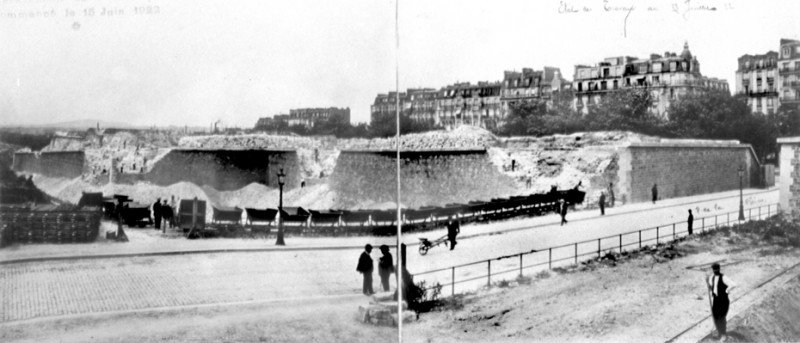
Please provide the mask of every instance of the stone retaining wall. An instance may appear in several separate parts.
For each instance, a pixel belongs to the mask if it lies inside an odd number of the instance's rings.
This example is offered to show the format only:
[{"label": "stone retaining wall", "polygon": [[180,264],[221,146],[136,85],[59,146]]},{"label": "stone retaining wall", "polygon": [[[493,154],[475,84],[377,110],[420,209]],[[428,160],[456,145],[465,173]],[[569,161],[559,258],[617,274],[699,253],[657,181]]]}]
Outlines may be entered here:
[{"label": "stone retaining wall", "polygon": [[654,184],[657,184],[659,199],[665,199],[734,190],[739,188],[738,167],[744,167],[743,187],[748,188],[758,183],[760,165],[753,154],[750,146],[736,142],[718,143],[697,142],[687,142],[635,143],[620,149],[619,160],[618,185],[621,189],[621,195],[626,202],[645,202],[653,200],[651,190]]}]

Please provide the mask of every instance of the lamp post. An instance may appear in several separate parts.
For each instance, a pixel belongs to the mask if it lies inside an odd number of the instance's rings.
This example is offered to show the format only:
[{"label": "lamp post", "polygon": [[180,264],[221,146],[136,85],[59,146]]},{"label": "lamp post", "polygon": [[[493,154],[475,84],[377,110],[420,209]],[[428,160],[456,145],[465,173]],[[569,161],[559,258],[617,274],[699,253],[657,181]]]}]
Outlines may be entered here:
[{"label": "lamp post", "polygon": [[278,229],[276,245],[285,246],[284,237],[283,227],[282,212],[282,199],[283,187],[285,183],[285,175],[282,167],[276,176],[278,176],[279,190],[279,208]]},{"label": "lamp post", "polygon": [[741,221],[745,220],[743,205],[743,183],[744,169],[741,165],[738,170],[738,174],[740,179],[740,196],[739,217],[739,221]]}]

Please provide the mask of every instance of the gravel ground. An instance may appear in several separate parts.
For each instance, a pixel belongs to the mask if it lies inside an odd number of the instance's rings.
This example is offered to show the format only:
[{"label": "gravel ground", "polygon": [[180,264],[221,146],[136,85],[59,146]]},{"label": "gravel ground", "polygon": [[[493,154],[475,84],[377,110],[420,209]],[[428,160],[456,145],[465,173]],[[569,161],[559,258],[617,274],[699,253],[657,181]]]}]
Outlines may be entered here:
[{"label": "gravel ground", "polygon": [[[704,282],[713,261],[722,264],[724,273],[738,282],[741,287],[730,294],[736,299],[783,270],[796,264],[800,254],[796,248],[784,248],[768,245],[758,240],[743,239],[734,233],[711,235],[702,238],[696,236],[678,245],[678,250],[686,256],[661,264],[649,254],[619,263],[586,266],[572,272],[561,273],[547,272],[535,275],[532,284],[508,288],[494,288],[464,297],[457,305],[441,311],[422,315],[421,321],[410,325],[407,330],[410,342],[528,342],[532,341],[583,342],[647,342],[666,341],[707,317],[710,311]],[[792,333],[780,321],[788,318],[797,323],[796,305],[778,305],[779,300],[767,300],[764,306],[755,309],[769,324],[759,328],[785,329],[781,334]],[[728,329],[740,332],[749,325],[732,319]],[[732,314],[742,310],[744,304],[734,301],[731,308]],[[700,324],[707,333],[714,331],[711,321]],[[751,336],[757,341],[769,340],[769,336]],[[784,291],[796,294],[796,286]],[[799,336],[792,336],[788,341],[796,341]]]}]

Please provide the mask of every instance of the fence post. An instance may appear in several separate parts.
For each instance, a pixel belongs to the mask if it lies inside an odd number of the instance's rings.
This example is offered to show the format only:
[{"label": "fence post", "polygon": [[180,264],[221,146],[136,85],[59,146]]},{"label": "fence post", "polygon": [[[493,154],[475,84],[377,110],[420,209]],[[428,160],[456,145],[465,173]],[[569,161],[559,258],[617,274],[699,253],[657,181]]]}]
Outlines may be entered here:
[{"label": "fence post", "polygon": [[718,215],[715,215],[715,229],[719,228],[718,227]]},{"label": "fence post", "polygon": [[657,225],[656,230],[656,234],[657,232],[656,239],[656,245],[660,244],[659,243],[659,228]]},{"label": "fence post", "polygon": [[522,271],[523,269],[523,254],[520,254],[520,272],[519,276],[522,277],[523,273]]},{"label": "fence post", "polygon": [[726,225],[729,225],[730,223],[730,213],[727,213],[727,216]]},{"label": "fence post", "polygon": [[622,253],[622,234],[620,234],[619,237],[619,251],[621,255]]},{"label": "fence post", "polygon": [[701,223],[701,232],[704,232],[704,225],[705,227],[704,220],[706,218],[701,218],[702,222]]},{"label": "fence post", "polygon": [[641,232],[641,230],[638,231],[639,239],[639,249],[643,248],[642,247]]},{"label": "fence post", "polygon": [[552,248],[549,248],[549,260],[548,258],[549,269],[552,270]]},{"label": "fence post", "polygon": [[752,208],[751,208],[749,209],[748,210],[748,220],[752,220]]},{"label": "fence post", "polygon": [[455,287],[455,266],[453,266],[451,271],[452,289],[452,294],[454,297],[455,291],[454,292]]},{"label": "fence post", "polygon": [[602,239],[598,238],[598,258],[601,257],[601,240]]},{"label": "fence post", "polygon": [[575,255],[575,263],[577,266],[578,262],[578,254],[577,243],[575,243],[575,249],[574,247]]},{"label": "fence post", "polygon": [[672,229],[673,233],[673,240],[677,239],[676,238],[676,225],[674,222],[672,225],[673,231]]},{"label": "fence post", "polygon": [[487,260],[488,266],[487,282],[487,286],[491,287],[491,260]]}]

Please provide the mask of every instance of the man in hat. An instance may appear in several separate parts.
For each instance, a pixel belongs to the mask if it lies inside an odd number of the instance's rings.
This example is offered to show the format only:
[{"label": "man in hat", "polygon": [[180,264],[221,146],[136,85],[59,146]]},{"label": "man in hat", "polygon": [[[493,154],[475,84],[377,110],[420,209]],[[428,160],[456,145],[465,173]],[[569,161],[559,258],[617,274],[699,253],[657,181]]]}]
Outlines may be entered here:
[{"label": "man in hat", "polygon": [[160,229],[161,222],[162,216],[161,202],[161,198],[159,196],[155,202],[152,207],[152,212],[154,219],[154,225],[156,230]]},{"label": "man in hat", "polygon": [[728,295],[732,289],[737,287],[735,283],[729,278],[723,275],[720,270],[720,265],[715,262],[712,266],[713,274],[706,279],[711,301],[711,309],[713,318],[720,340],[724,342],[727,338],[726,318],[730,303]]},{"label": "man in hat", "polygon": [[560,213],[561,219],[561,224],[562,226],[567,223],[566,217],[567,213],[568,206],[564,199],[562,197],[560,200],[559,198],[558,211],[559,215]]},{"label": "man in hat", "polygon": [[372,259],[370,255],[372,248],[371,244],[366,244],[364,252],[360,255],[359,261],[357,267],[357,271],[363,274],[363,285],[362,290],[364,295],[371,295],[375,293],[372,286],[372,275],[374,268]]},{"label": "man in hat", "polygon": [[452,217],[451,215],[448,219],[447,230],[448,228],[448,239],[450,242],[450,250],[453,250],[456,244],[457,244],[456,239],[457,236],[460,232],[460,225],[458,221],[454,221]]},{"label": "man in hat", "polygon": [[601,215],[604,215],[605,210],[605,206],[606,198],[605,192],[601,192],[598,203],[600,209]]},{"label": "man in hat", "polygon": [[384,291],[390,291],[390,275],[395,272],[395,266],[394,268],[393,258],[387,245],[381,245],[379,249],[383,255],[379,258],[378,269],[379,267],[379,275],[381,279],[381,284]]},{"label": "man in hat", "polygon": [[688,210],[689,213],[687,221],[688,235],[692,235],[693,233],[693,225],[694,219],[693,214],[691,209]]}]

